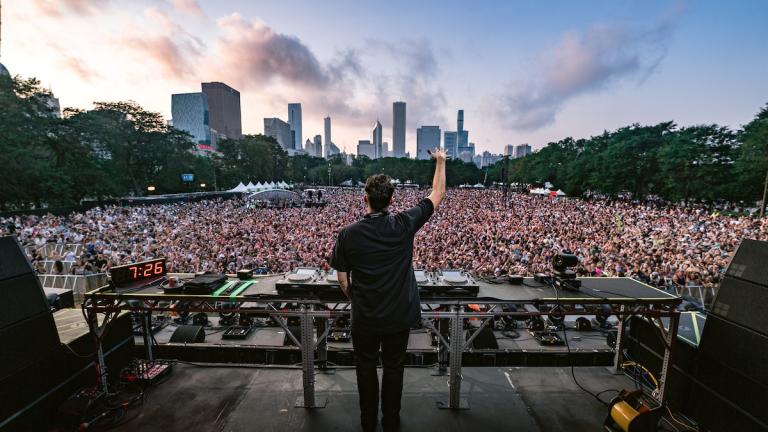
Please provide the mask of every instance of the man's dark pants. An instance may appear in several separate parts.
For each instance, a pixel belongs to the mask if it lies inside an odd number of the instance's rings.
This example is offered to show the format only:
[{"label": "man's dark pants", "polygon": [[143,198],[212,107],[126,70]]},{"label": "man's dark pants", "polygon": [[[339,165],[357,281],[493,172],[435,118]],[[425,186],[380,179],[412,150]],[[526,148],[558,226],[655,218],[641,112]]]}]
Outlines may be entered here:
[{"label": "man's dark pants", "polygon": [[382,421],[385,431],[396,430],[399,426],[404,367],[409,334],[409,330],[385,335],[378,335],[354,329],[352,336],[356,362],[356,369],[361,415],[361,424],[364,431],[375,431],[378,421],[379,387],[377,368],[380,346],[383,370],[381,396],[381,402],[383,417]]}]

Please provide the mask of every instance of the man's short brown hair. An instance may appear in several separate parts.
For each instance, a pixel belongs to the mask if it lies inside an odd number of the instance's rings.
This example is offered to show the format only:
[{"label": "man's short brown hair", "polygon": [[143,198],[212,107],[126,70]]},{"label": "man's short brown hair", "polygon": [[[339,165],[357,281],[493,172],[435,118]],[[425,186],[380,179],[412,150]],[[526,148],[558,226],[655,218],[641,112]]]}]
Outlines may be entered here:
[{"label": "man's short brown hair", "polygon": [[389,205],[395,189],[389,176],[384,174],[378,174],[368,177],[365,187],[365,191],[368,197],[368,202],[371,208],[375,211],[382,211]]}]

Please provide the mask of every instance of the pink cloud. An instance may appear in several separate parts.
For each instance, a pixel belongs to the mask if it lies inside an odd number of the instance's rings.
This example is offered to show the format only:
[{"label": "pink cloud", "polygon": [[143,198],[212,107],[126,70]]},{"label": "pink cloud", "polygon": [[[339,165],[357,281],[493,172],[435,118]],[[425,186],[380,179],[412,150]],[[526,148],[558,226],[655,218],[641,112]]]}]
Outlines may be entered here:
[{"label": "pink cloud", "polygon": [[205,16],[197,0],[169,0],[175,9],[183,13],[193,16],[201,17]]},{"label": "pink cloud", "polygon": [[535,79],[516,86],[515,90],[507,92],[501,99],[501,106],[498,111],[503,121],[514,129],[531,131],[552,124],[563,105],[569,100],[579,95],[600,90],[621,80],[636,78],[641,82],[656,68],[666,54],[666,46],[671,30],[671,22],[665,20],[645,30],[627,26],[593,26],[583,33],[566,33],[555,47],[544,55]]},{"label": "pink cloud", "polygon": [[328,75],[314,54],[298,38],[279,33],[260,21],[249,22],[239,14],[235,13],[218,20],[218,25],[224,34],[218,44],[218,54],[220,58],[223,73],[230,75],[230,80],[242,86],[265,84],[273,79],[279,78],[294,84],[327,86],[329,79]]},{"label": "pink cloud", "polygon": [[32,0],[35,6],[42,14],[50,16],[60,16],[67,13],[79,15],[88,15],[99,9],[107,6],[110,0]]},{"label": "pink cloud", "polygon": [[149,59],[159,66],[162,74],[168,78],[179,79],[196,73],[195,63],[202,56],[204,45],[200,39],[188,32],[184,28],[174,21],[162,10],[153,7],[146,10],[147,17],[158,24],[157,28],[161,31],[155,34],[124,37],[123,41],[127,47],[141,56]]}]

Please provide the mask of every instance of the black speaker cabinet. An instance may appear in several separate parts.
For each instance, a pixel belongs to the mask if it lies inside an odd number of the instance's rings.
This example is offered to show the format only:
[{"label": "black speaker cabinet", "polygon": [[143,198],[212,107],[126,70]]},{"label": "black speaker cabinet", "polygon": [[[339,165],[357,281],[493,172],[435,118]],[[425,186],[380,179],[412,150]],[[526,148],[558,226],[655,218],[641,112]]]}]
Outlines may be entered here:
[{"label": "black speaker cabinet", "polygon": [[50,311],[45,294],[36,275],[30,271],[30,273],[20,274],[4,280],[0,280],[0,328],[6,327],[41,313]]},{"label": "black speaker cabinet", "polygon": [[723,375],[741,374],[747,376],[750,380],[768,387],[768,337],[732,322],[711,314],[707,317],[707,323],[704,330],[700,347],[701,352],[709,358],[714,360],[726,367],[723,371]]},{"label": "black speaker cabinet", "polygon": [[17,240],[15,236],[2,236],[0,239],[0,281],[18,276],[27,273],[34,273],[30,264]]},{"label": "black speaker cabinet", "polygon": [[180,325],[174,332],[171,337],[169,342],[174,343],[201,343],[205,341],[205,336],[204,327],[197,325]]},{"label": "black speaker cabinet", "polygon": [[[720,287],[714,301],[710,315],[715,315],[719,317],[745,327],[762,334],[768,336],[768,315],[764,309],[768,304],[768,286],[759,285],[755,283],[726,276],[721,283]],[[768,261],[763,264],[767,267],[764,273],[768,274]]]},{"label": "black speaker cabinet", "polygon": [[754,283],[768,288],[768,246],[768,242],[747,239],[743,239],[733,256],[726,271],[726,275]]},{"label": "black speaker cabinet", "polygon": [[9,326],[0,328],[0,381],[42,358],[48,356],[50,352],[59,348],[60,344],[59,336],[51,313],[46,311],[19,321]]},{"label": "black speaker cabinet", "polygon": [[41,285],[15,237],[9,236],[0,237],[0,329],[49,310],[46,298]]}]

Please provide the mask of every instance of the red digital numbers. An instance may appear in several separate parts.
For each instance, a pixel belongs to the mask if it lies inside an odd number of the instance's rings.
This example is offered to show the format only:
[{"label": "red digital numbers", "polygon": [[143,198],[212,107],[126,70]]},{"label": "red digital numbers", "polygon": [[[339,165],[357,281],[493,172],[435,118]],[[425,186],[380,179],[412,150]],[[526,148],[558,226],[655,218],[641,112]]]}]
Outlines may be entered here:
[{"label": "red digital numbers", "polygon": [[130,275],[130,280],[136,280],[153,277],[159,275],[161,275],[165,273],[164,261],[160,261],[143,263],[143,264],[128,267],[128,271]]}]

